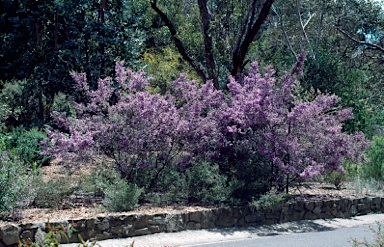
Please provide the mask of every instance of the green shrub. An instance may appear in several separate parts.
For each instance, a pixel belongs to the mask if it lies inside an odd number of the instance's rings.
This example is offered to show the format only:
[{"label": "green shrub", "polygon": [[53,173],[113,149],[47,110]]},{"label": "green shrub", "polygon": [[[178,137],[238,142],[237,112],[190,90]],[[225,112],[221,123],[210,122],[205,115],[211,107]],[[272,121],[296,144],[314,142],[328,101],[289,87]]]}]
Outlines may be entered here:
[{"label": "green shrub", "polygon": [[363,173],[365,178],[371,178],[377,181],[384,181],[384,136],[374,136],[373,139],[371,148],[367,155],[369,159],[369,162],[363,166]]},{"label": "green shrub", "polygon": [[[33,199],[35,191],[32,183],[34,174],[32,173],[28,173],[26,167],[17,160],[17,158],[12,156],[0,147],[0,214],[0,218],[2,218],[16,213],[17,209],[28,206]],[[15,217],[15,215],[11,215],[11,217]]]},{"label": "green shrub", "polygon": [[7,133],[4,138],[5,142],[5,146],[7,150],[12,150],[12,152],[18,155],[21,162],[26,165],[32,167],[33,163],[39,167],[44,165],[48,165],[50,158],[41,154],[42,150],[40,143],[42,141],[46,138],[46,134],[34,128],[30,130],[25,130],[21,128],[16,128],[11,132]]},{"label": "green shrub", "polygon": [[116,212],[127,211],[132,210],[138,203],[139,198],[143,190],[135,184],[128,183],[123,179],[118,179],[112,183],[107,185],[105,191],[104,190],[105,196],[103,203],[103,205],[107,211]]},{"label": "green shrub", "polygon": [[356,178],[361,176],[362,174],[362,168],[363,166],[361,165],[348,162],[347,162],[343,164],[343,166],[346,172],[348,182],[349,181],[354,180]]},{"label": "green shrub", "polygon": [[36,196],[34,200],[35,206],[43,208],[56,208],[54,209],[60,208],[65,198],[72,194],[77,188],[76,185],[73,185],[71,180],[63,178],[58,179],[53,179],[46,182],[39,180],[35,181],[36,191]]},{"label": "green shrub", "polygon": [[328,183],[333,184],[336,188],[337,189],[341,189],[341,188],[347,181],[347,175],[348,174],[337,171],[329,171],[325,174],[324,179],[324,181]]},{"label": "green shrub", "polygon": [[289,199],[289,195],[284,193],[278,193],[268,192],[260,197],[259,199],[252,202],[252,206],[253,204],[256,208],[257,209],[272,209],[280,206],[284,203]]},{"label": "green shrub", "polygon": [[228,201],[229,197],[231,193],[230,188],[226,184],[227,180],[225,176],[220,173],[218,165],[209,162],[203,161],[195,163],[193,166],[187,173],[187,180],[189,191],[189,202],[191,203],[208,204],[206,205],[219,204]]},{"label": "green shrub", "polygon": [[105,195],[105,191],[110,184],[114,183],[114,181],[120,177],[120,176],[117,171],[108,167],[100,166],[96,167],[90,171],[90,174],[83,175],[79,181],[79,190],[86,192],[95,194],[97,196],[103,196]]},{"label": "green shrub", "polygon": [[139,198],[143,191],[142,189],[135,184],[129,183],[124,179],[120,175],[116,170],[111,167],[99,166],[91,171],[91,173],[82,177],[79,183],[79,189],[85,192],[89,192],[93,193],[98,196],[103,196],[104,198],[103,205],[106,210],[115,212],[132,210],[138,203]]}]

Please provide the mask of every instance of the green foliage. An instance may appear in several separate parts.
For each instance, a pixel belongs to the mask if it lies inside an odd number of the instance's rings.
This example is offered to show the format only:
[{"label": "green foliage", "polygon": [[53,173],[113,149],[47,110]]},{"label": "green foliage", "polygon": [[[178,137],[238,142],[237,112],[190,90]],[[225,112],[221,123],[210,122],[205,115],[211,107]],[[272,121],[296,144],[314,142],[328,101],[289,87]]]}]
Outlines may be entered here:
[{"label": "green foliage", "polygon": [[363,174],[365,178],[371,178],[378,181],[384,181],[384,136],[374,136],[372,142],[372,146],[370,150],[367,155],[369,159],[369,162],[363,166]]},{"label": "green foliage", "polygon": [[138,203],[139,198],[143,191],[142,189],[135,184],[127,183],[126,180],[120,178],[114,181],[113,183],[107,184],[106,188],[104,192],[105,193],[105,197],[103,202],[103,206],[109,211],[114,212],[128,211],[133,209]]},{"label": "green foliage", "polygon": [[[96,3],[85,1],[76,2],[70,1],[52,1],[46,2],[21,0],[14,4],[7,1],[13,8],[5,8],[0,11],[0,22],[4,28],[0,28],[0,56],[2,60],[0,64],[0,80],[25,80],[16,97],[8,96],[16,100],[8,106],[20,104],[23,108],[19,116],[17,116],[18,112],[12,112],[14,108],[10,108],[12,114],[19,118],[15,119],[6,116],[8,127],[23,125],[29,127],[37,126],[41,129],[50,119],[50,112],[57,94],[61,92],[76,96],[72,86],[73,84],[68,72],[73,70],[80,71],[87,71],[92,85],[97,87],[97,79],[110,75],[113,71],[114,60],[125,60],[129,66],[136,69],[140,68],[140,57],[144,48],[145,32],[137,26],[144,17],[147,6],[143,0],[131,2],[125,0],[106,2],[106,6],[102,7],[103,1]],[[0,116],[8,112],[0,100]],[[7,92],[9,87],[4,86]]]},{"label": "green foliage", "polygon": [[360,177],[362,174],[362,170],[364,165],[360,165],[349,162],[347,162],[343,164],[343,166],[346,172],[348,182],[349,181],[354,180],[356,178]]},{"label": "green foliage", "polygon": [[163,94],[169,90],[171,82],[179,77],[181,73],[187,73],[191,75],[194,74],[186,63],[181,59],[181,55],[173,50],[175,49],[169,46],[164,48],[161,52],[157,52],[154,49],[148,50],[143,54],[143,61],[145,65],[146,71],[151,77],[151,87],[153,87],[153,91]]},{"label": "green foliage", "polygon": [[[46,225],[46,230],[47,228],[48,232],[45,236],[44,242],[42,247],[58,247],[62,246],[60,243],[64,241],[69,242],[69,237],[70,239],[74,232],[77,232],[76,228],[76,223],[69,224],[65,226],[61,225],[59,225],[54,227],[48,222]],[[89,241],[84,241],[80,234],[78,234],[78,238],[80,242],[81,243],[76,246],[79,247],[90,247],[101,246],[96,243],[96,240],[91,242],[88,240]],[[24,240],[21,242],[19,242],[18,247],[41,247],[36,243],[31,242],[33,241],[28,240]]]},{"label": "green foliage", "polygon": [[72,100],[73,101],[72,97],[63,93],[59,92],[56,96],[53,103],[52,107],[52,111],[55,111],[65,113],[68,115],[72,115],[75,114],[74,111],[73,107],[71,104]]},{"label": "green foliage", "polygon": [[13,125],[25,118],[25,115],[30,112],[28,108],[24,102],[28,101],[28,97],[22,97],[26,82],[25,80],[15,80],[13,81],[8,81],[1,83],[0,88],[1,88],[0,95],[0,118],[1,126],[0,130],[4,129],[5,130],[9,129]]},{"label": "green foliage", "polygon": [[104,197],[103,206],[106,210],[111,211],[128,211],[133,209],[138,203],[140,196],[143,192],[143,189],[132,183],[128,183],[116,170],[109,167],[105,167],[101,166],[92,170],[90,174],[82,177],[78,185],[80,189],[86,192],[90,192],[96,195]]},{"label": "green foliage", "polygon": [[16,215],[14,215],[19,207],[20,208],[28,206],[34,198],[35,190],[34,186],[32,182],[35,175],[27,172],[27,168],[15,157],[11,155],[5,151],[0,147],[0,213],[0,218],[7,217],[7,216],[14,217],[19,217]]},{"label": "green foliage", "polygon": [[[236,154],[235,164],[231,164],[235,161],[228,160],[220,164],[221,169],[228,178],[229,183],[231,188],[231,198],[240,200],[244,202],[250,201],[259,196],[268,192],[271,188],[271,177],[273,173],[273,166],[262,160],[258,157],[247,157],[240,152]],[[232,158],[228,157],[230,159]]]},{"label": "green foliage", "polygon": [[370,227],[371,232],[375,235],[374,236],[373,241],[370,241],[365,238],[363,240],[359,240],[355,238],[352,239],[352,246],[355,247],[383,247],[384,245],[384,240],[383,223],[379,222],[377,222],[377,225],[378,227],[376,231],[373,227]]},{"label": "green foliage", "polygon": [[80,247],[93,247],[98,246],[100,247],[100,245],[96,243],[98,242],[96,240],[92,241],[89,240],[85,241],[84,240],[80,234],[78,234],[78,238],[80,242],[81,243],[77,246]]},{"label": "green foliage", "polygon": [[30,167],[36,166],[39,167],[44,165],[48,165],[50,158],[41,154],[42,150],[40,146],[40,142],[46,138],[46,133],[40,131],[35,128],[29,130],[25,130],[22,128],[16,128],[11,132],[7,133],[4,138],[6,150],[10,150],[18,156],[20,160],[25,166]]},{"label": "green foliage", "polygon": [[36,188],[36,196],[34,200],[34,205],[38,207],[45,208],[52,208],[56,209],[61,207],[63,202],[65,198],[71,194],[76,190],[77,186],[73,184],[71,178],[61,178],[59,179],[52,179],[48,181],[44,181],[41,179],[34,181],[34,185]]},{"label": "green foliage", "polygon": [[[144,201],[147,201],[153,205],[161,206],[175,204],[184,204],[188,202],[188,184],[186,178],[185,170],[183,168],[174,166],[164,167],[163,173],[159,174],[157,181],[153,181],[152,188],[148,188],[143,198]],[[145,174],[149,174],[139,170],[139,174]],[[148,176],[148,180],[152,179]]]},{"label": "green foliage", "polygon": [[231,192],[229,187],[226,184],[227,180],[226,176],[222,175],[217,164],[213,164],[209,162],[205,161],[195,163],[190,170],[188,170],[186,174],[188,186],[188,201],[191,203],[198,202],[204,204],[210,205],[223,203],[228,201]]},{"label": "green foliage", "polygon": [[76,231],[76,229],[70,223],[69,225],[65,227],[61,225],[60,225],[56,227],[52,227],[49,221],[46,225],[47,230],[48,228],[48,232],[45,236],[43,247],[59,247],[62,245],[60,244],[64,239],[64,241],[69,242],[69,238],[71,237],[72,233]]},{"label": "green foliage", "polygon": [[87,192],[92,193],[98,196],[104,196],[104,192],[109,184],[113,183],[119,176],[119,174],[113,169],[108,168],[101,165],[97,167],[92,169],[89,174],[87,174],[83,175],[79,181],[78,185],[80,190]]},{"label": "green foliage", "polygon": [[284,193],[280,193],[268,192],[260,197],[258,200],[254,200],[251,204],[257,209],[274,209],[281,206],[283,204],[290,199],[289,195]]},{"label": "green foliage", "polygon": [[330,171],[325,174],[324,181],[334,185],[336,188],[337,189],[341,189],[341,188],[345,183],[347,180],[347,173],[345,173],[338,171]]}]

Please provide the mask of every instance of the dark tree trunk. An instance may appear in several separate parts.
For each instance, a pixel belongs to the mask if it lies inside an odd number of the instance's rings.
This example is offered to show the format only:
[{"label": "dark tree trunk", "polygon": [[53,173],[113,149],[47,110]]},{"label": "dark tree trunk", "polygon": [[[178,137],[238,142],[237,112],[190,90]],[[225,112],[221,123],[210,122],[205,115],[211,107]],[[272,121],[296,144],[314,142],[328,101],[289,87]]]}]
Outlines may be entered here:
[{"label": "dark tree trunk", "polygon": [[209,12],[207,5],[207,0],[198,0],[198,4],[199,6],[202,23],[204,41],[205,49],[205,54],[206,64],[208,75],[208,80],[212,80],[213,84],[216,89],[220,89],[217,76],[215,73],[215,67],[214,50],[213,45],[212,36],[210,33],[211,18],[211,14]]},{"label": "dark tree trunk", "polygon": [[233,65],[231,75],[237,78],[241,77],[246,63],[245,58],[249,48],[254,38],[260,30],[262,25],[265,21],[273,4],[274,0],[266,0],[264,3],[262,8],[255,23],[254,23],[250,29],[248,29],[243,40],[239,42],[233,53],[233,57],[232,59]]}]

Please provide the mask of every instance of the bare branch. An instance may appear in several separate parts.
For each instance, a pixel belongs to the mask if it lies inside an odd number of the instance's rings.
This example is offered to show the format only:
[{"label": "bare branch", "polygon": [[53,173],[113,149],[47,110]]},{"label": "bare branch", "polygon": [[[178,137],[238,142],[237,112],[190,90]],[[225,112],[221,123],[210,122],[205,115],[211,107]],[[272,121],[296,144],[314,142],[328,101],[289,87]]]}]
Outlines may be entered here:
[{"label": "bare branch", "polygon": [[311,47],[308,37],[305,30],[305,25],[303,23],[300,11],[300,1],[298,0],[296,0],[296,5],[297,13],[299,17],[299,22],[301,29],[301,30],[308,45],[308,47]]},{"label": "bare branch", "polygon": [[184,46],[181,40],[177,37],[177,33],[176,29],[166,14],[159,9],[157,5],[157,0],[153,0],[152,2],[151,0],[151,6],[154,11],[158,14],[169,30],[171,34],[174,43],[179,52],[184,60],[194,69],[201,79],[205,82],[207,81],[207,77],[203,71],[197,63],[190,57],[186,51]]},{"label": "bare branch", "polygon": [[337,30],[344,34],[347,38],[361,45],[365,45],[375,50],[380,50],[378,51],[384,52],[384,47],[368,42],[359,40],[356,39],[343,30],[336,26]]},{"label": "bare branch", "polygon": [[296,58],[297,56],[292,46],[286,31],[284,27],[283,20],[282,14],[281,16],[272,4],[272,9],[279,18],[280,22],[281,29],[284,35],[284,37],[292,55]]},{"label": "bare branch", "polygon": [[308,25],[310,21],[316,14],[314,13],[312,14],[310,13],[309,17],[305,23],[304,22],[303,28],[305,29],[307,25]]}]

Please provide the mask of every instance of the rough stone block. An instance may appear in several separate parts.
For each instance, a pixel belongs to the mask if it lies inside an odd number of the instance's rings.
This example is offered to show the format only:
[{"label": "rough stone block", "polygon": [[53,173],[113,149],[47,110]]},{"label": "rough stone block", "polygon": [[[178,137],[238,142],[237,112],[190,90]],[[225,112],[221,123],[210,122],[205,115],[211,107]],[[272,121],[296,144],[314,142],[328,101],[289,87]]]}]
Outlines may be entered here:
[{"label": "rough stone block", "polygon": [[109,217],[104,218],[98,219],[97,219],[95,223],[95,230],[100,231],[104,231],[110,228]]},{"label": "rough stone block", "polygon": [[132,229],[132,227],[131,225],[123,226],[125,225],[122,225],[118,226],[112,227],[110,231],[112,235],[122,238],[124,237],[128,237],[131,229]]},{"label": "rough stone block", "polygon": [[338,211],[337,212],[335,217],[340,218],[344,218],[349,217],[344,213],[346,212]]},{"label": "rough stone block", "polygon": [[320,215],[322,211],[322,207],[321,206],[317,206],[311,211],[316,215]]},{"label": "rough stone block", "polygon": [[39,228],[43,230],[45,230],[45,228],[46,224],[42,222],[40,223],[30,223],[24,224],[20,226],[22,231],[25,230],[30,230],[34,229],[35,230]]},{"label": "rough stone block", "polygon": [[266,213],[265,215],[266,219],[280,219],[280,213],[281,215],[280,211],[276,210],[271,211],[267,212]]},{"label": "rough stone block", "polygon": [[190,212],[189,215],[189,221],[194,222],[200,222],[202,217],[202,212],[197,211],[195,212]]},{"label": "rough stone block", "polygon": [[86,225],[87,229],[94,229],[96,221],[96,218],[92,218],[87,220],[86,221]]},{"label": "rough stone block", "polygon": [[183,214],[168,214],[165,220],[166,221],[166,225],[165,230],[168,232],[177,232],[185,229],[185,223],[183,219],[184,219],[185,215]]},{"label": "rough stone block", "polygon": [[265,215],[262,213],[253,213],[255,214],[247,215],[244,217],[246,223],[249,223],[260,222],[264,220],[265,220]]},{"label": "rough stone block", "polygon": [[33,235],[31,231],[30,230],[27,230],[23,231],[20,235],[20,240],[31,240],[33,239]]},{"label": "rough stone block", "polygon": [[230,227],[235,225],[237,221],[238,220],[230,215],[223,214],[222,216],[218,216],[217,220],[215,222],[215,226],[218,227]]},{"label": "rough stone block", "polygon": [[313,220],[318,219],[318,216],[314,213],[310,211],[309,211],[305,213],[304,216],[304,220]]},{"label": "rough stone block", "polygon": [[96,231],[93,230],[93,229],[89,229],[87,230],[82,233],[81,234],[84,240],[93,239],[94,239],[96,235]]},{"label": "rough stone block", "polygon": [[162,230],[159,225],[153,225],[148,227],[149,231],[153,234],[162,232]]},{"label": "rough stone block", "polygon": [[294,204],[293,205],[293,209],[296,211],[302,211],[304,209],[305,203],[301,201],[299,201]]},{"label": "rough stone block", "polygon": [[165,219],[166,215],[164,214],[160,215],[155,215],[150,218],[148,218],[148,224],[151,225],[164,225],[165,223]]},{"label": "rough stone block", "polygon": [[135,229],[143,228],[148,226],[148,219],[146,215],[138,214],[136,215],[134,215],[132,224]]},{"label": "rough stone block", "polygon": [[95,238],[94,239],[98,241],[109,239],[113,238],[112,237],[112,234],[108,232],[101,232],[103,233],[96,234]]},{"label": "rough stone block", "polygon": [[5,243],[3,244],[8,245],[17,244],[19,241],[20,227],[19,227],[15,225],[4,225],[6,226],[0,227],[0,239]]},{"label": "rough stone block", "polygon": [[353,204],[352,206],[351,204],[349,211],[348,211],[350,215],[354,216],[358,214],[357,206]]},{"label": "rough stone block", "polygon": [[45,237],[46,233],[42,230],[39,228],[39,230],[38,228],[35,234],[34,239],[34,240],[39,246],[43,246],[44,244]]},{"label": "rough stone block", "polygon": [[310,210],[308,211],[312,211],[314,209],[315,205],[315,203],[313,202],[307,202],[305,205],[305,209]]},{"label": "rough stone block", "polygon": [[136,236],[147,235],[151,233],[151,231],[147,228],[141,228],[143,229],[138,229],[134,231],[134,236]]}]

